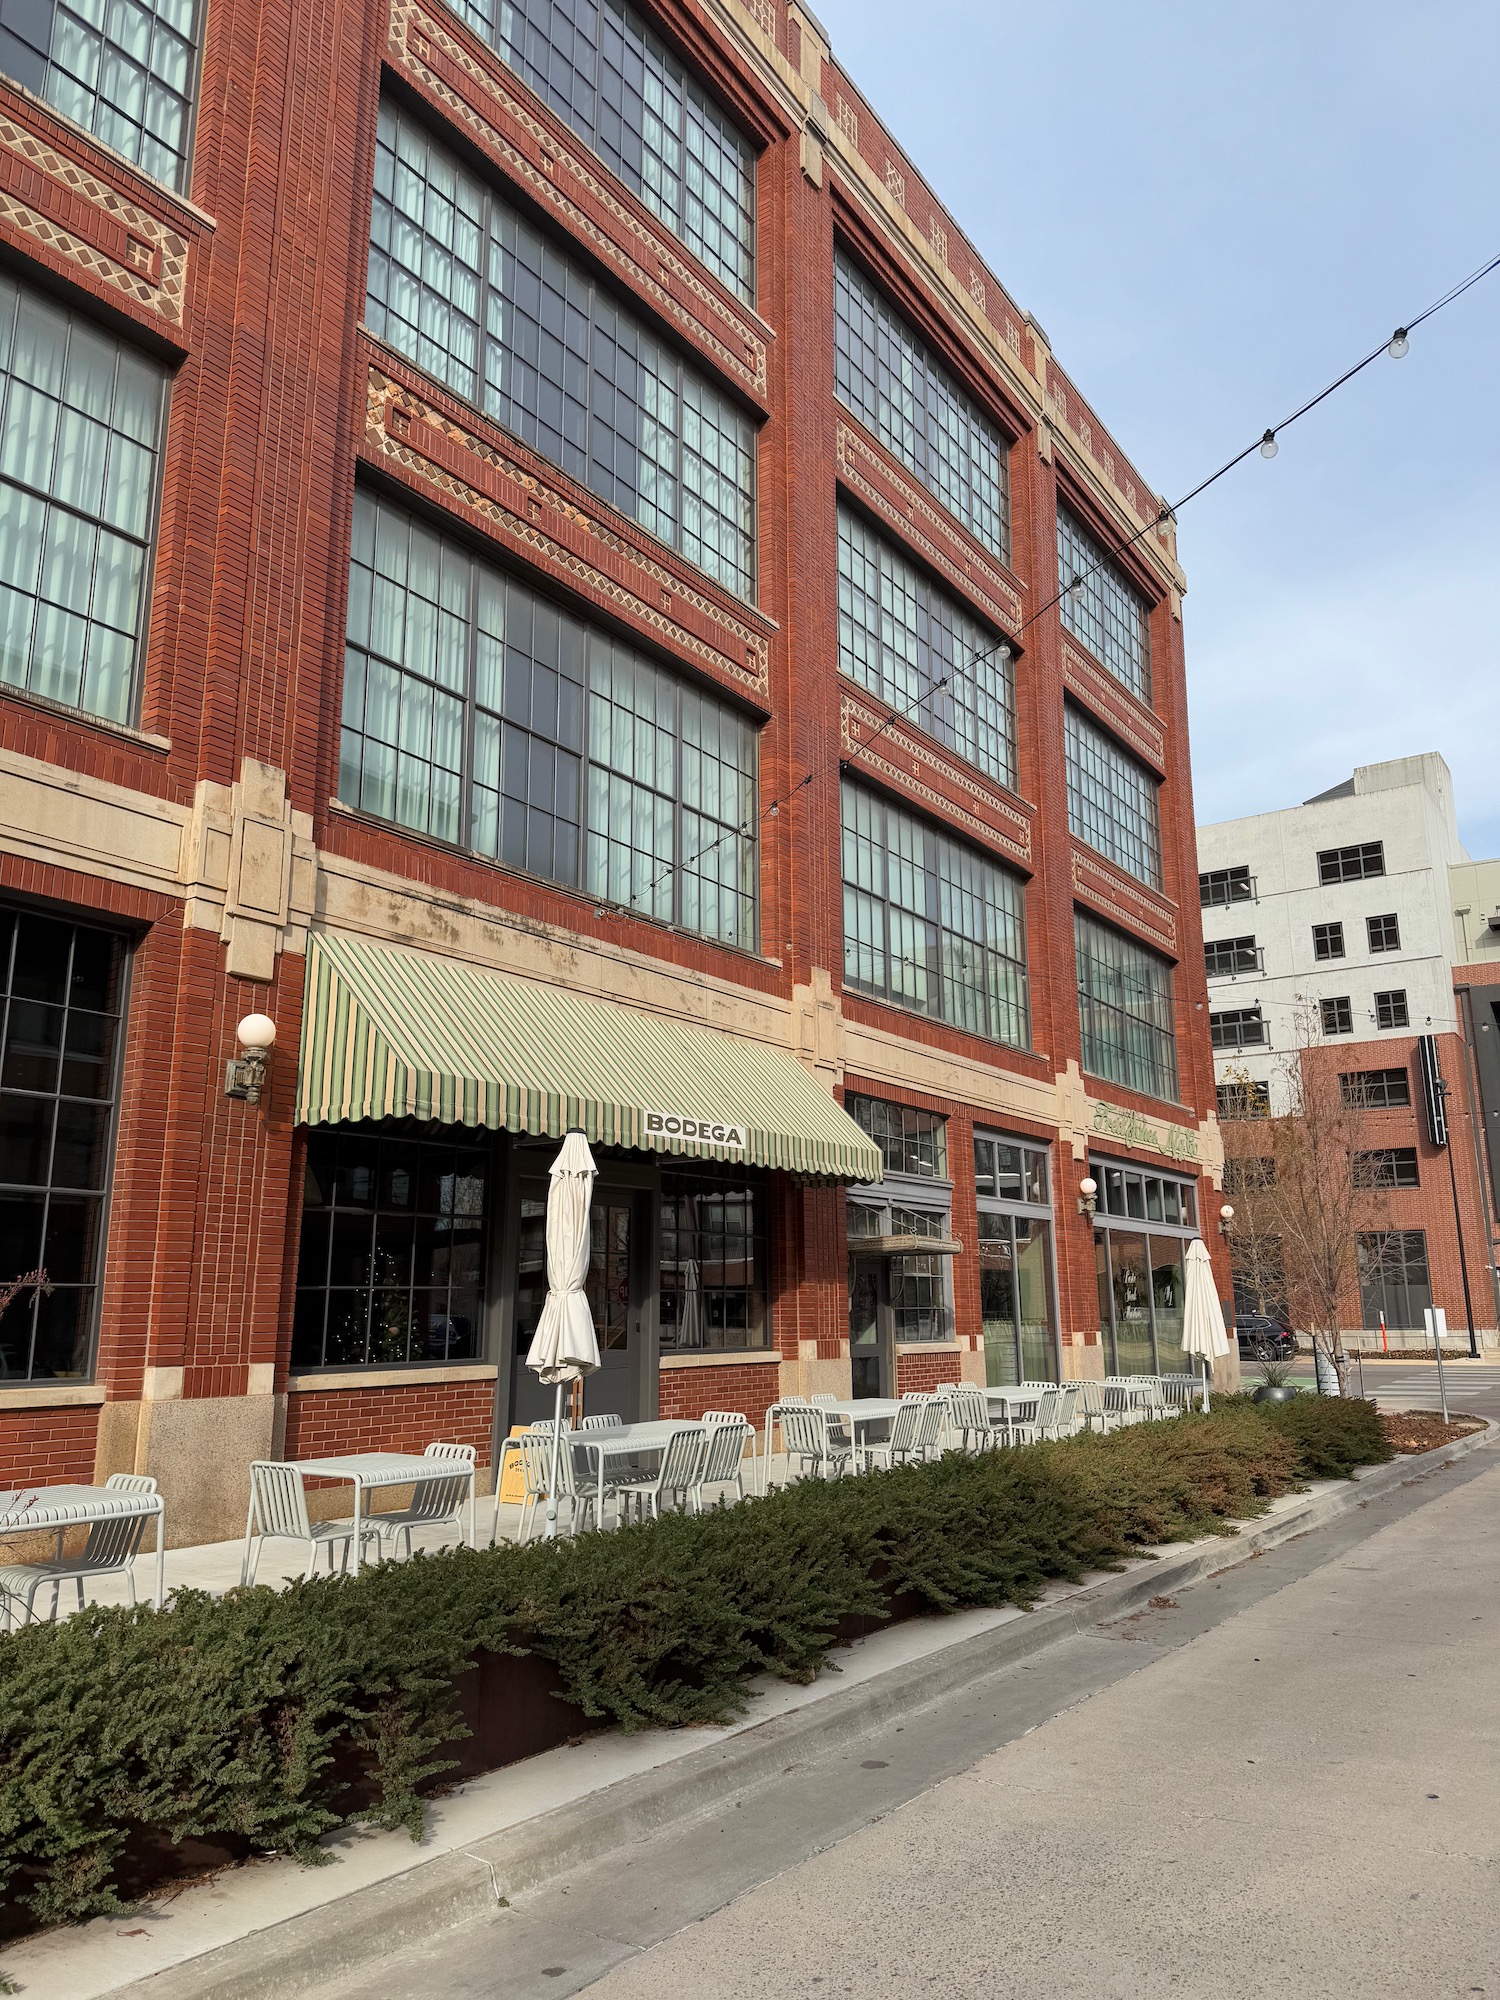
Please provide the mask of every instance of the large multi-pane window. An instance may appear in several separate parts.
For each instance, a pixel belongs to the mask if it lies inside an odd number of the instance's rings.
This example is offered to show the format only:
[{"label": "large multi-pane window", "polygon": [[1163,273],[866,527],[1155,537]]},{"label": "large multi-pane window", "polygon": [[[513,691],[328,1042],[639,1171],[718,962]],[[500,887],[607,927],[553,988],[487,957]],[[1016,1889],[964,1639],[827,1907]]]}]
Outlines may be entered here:
[{"label": "large multi-pane window", "polygon": [[1228,907],[1236,903],[1258,900],[1256,880],[1251,875],[1248,865],[1238,865],[1225,868],[1201,872],[1199,878],[1201,907],[1206,908]]},{"label": "large multi-pane window", "polygon": [[1176,1100],[1177,1071],[1170,963],[1081,911],[1075,911],[1075,940],[1079,994],[1083,1068],[1087,1072],[1162,1099]]},{"label": "large multi-pane window", "polygon": [[1386,873],[1382,840],[1318,851],[1319,884],[1325,886],[1381,877]]},{"label": "large multi-pane window", "polygon": [[981,1318],[988,1384],[1055,1380],[1057,1361],[1051,1278],[1051,1215],[1047,1149],[976,1133],[974,1138]]},{"label": "large multi-pane window", "polygon": [[985,418],[928,347],[840,249],[835,256],[835,391],[840,400],[980,541],[1009,562],[1008,445],[998,430]]},{"label": "large multi-pane window", "polygon": [[946,1120],[939,1114],[884,1099],[852,1093],[846,1097],[844,1109],[880,1149],[885,1174],[937,1180],[947,1180]]},{"label": "large multi-pane window", "polygon": [[662,1352],[689,1353],[761,1349],[769,1346],[767,1197],[765,1183],[757,1177],[691,1169],[662,1171],[659,1315]]},{"label": "large multi-pane window", "polygon": [[1015,783],[1014,688],[1011,650],[850,509],[839,507],[840,669],[1004,784]]},{"label": "large multi-pane window", "polygon": [[1257,1005],[1248,1008],[1210,1012],[1211,1046],[1216,1050],[1232,1050],[1265,1046],[1267,1042],[1267,1028],[1261,1007]]},{"label": "large multi-pane window", "polygon": [[0,70],[153,176],[176,187],[184,184],[195,64],[196,0],[0,0]]},{"label": "large multi-pane window", "polygon": [[845,982],[851,987],[937,1017],[988,1038],[1024,1047],[1030,1043],[1023,884],[987,857],[858,786],[845,783],[842,796]]},{"label": "large multi-pane window", "polygon": [[1364,1328],[1423,1328],[1432,1297],[1425,1233],[1422,1229],[1363,1232],[1357,1238],[1358,1266]]},{"label": "large multi-pane window", "polygon": [[593,280],[586,268],[520,216],[406,112],[385,101],[379,115],[366,317],[374,332],[731,590],[749,598],[755,583],[755,428],[749,418]]},{"label": "large multi-pane window", "polygon": [[493,1149],[463,1130],[412,1133],[381,1127],[310,1133],[307,1146],[292,1353],[293,1368],[350,1367],[472,1360],[482,1354],[487,1193]]},{"label": "large multi-pane window", "polygon": [[1112,738],[1069,703],[1065,709],[1065,751],[1070,831],[1130,874],[1158,889],[1162,880],[1158,789],[1160,783],[1152,772],[1125,753]]},{"label": "large multi-pane window", "polygon": [[754,293],[755,157],[751,146],[635,11],[618,0],[454,0],[455,8],[553,110],[728,287],[749,302]]},{"label": "large multi-pane window", "polygon": [[13,908],[0,916],[0,1285],[30,1277],[0,1315],[0,1381],[79,1377],[88,1374],[102,1255],[126,951],[117,933]]},{"label": "large multi-pane window", "polygon": [[1339,1079],[1341,1097],[1344,1104],[1357,1109],[1383,1109],[1410,1106],[1410,1079],[1406,1069],[1390,1068],[1341,1073]]},{"label": "large multi-pane window", "polygon": [[87,320],[0,274],[0,681],[119,722],[130,714],[151,536],[163,402],[164,371]]},{"label": "large multi-pane window", "polygon": [[344,690],[340,796],[345,803],[724,942],[751,948],[755,943],[756,732],[745,717],[487,564],[404,511],[361,490],[355,497]]},{"label": "large multi-pane window", "polygon": [[1196,1372],[1198,1364],[1182,1351],[1185,1292],[1184,1256],[1187,1242],[1197,1233],[1197,1196],[1192,1182],[1092,1159],[1088,1167],[1098,1189],[1095,1228],[1096,1268],[1101,1327],[1109,1374]]},{"label": "large multi-pane window", "polygon": [[1140,700],[1149,705],[1152,695],[1147,608],[1144,598],[1109,561],[1102,546],[1074,515],[1060,505],[1057,518],[1060,608],[1063,624]]}]

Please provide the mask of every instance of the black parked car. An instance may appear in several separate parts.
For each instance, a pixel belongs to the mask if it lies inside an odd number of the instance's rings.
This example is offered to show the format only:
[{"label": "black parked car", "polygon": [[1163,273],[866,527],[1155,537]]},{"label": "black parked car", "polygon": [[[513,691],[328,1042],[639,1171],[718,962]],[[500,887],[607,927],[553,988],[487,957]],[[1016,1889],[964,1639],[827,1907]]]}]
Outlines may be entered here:
[{"label": "black parked car", "polygon": [[1236,1332],[1241,1357],[1257,1360],[1289,1360],[1296,1356],[1298,1347],[1295,1335],[1281,1322],[1269,1315],[1248,1314],[1237,1317]]}]

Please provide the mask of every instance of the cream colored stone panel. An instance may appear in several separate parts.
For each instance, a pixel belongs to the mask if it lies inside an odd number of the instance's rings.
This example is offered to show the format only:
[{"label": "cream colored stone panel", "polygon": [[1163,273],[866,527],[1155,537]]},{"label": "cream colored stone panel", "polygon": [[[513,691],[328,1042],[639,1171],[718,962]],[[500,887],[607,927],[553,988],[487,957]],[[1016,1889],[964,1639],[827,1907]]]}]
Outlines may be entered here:
[{"label": "cream colored stone panel", "polygon": [[0,847],[28,859],[72,869],[145,890],[177,895],[187,811],[172,803],[7,750],[0,750]]}]

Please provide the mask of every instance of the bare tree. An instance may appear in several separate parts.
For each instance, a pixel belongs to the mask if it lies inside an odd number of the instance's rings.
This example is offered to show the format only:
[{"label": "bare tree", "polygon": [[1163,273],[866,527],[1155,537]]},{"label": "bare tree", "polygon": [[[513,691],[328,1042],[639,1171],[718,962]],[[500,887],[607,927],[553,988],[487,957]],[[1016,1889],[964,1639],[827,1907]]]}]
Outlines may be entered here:
[{"label": "bare tree", "polygon": [[1244,1114],[1225,1123],[1226,1185],[1235,1209],[1230,1238],[1235,1278],[1262,1310],[1283,1310],[1312,1337],[1315,1349],[1333,1367],[1342,1391],[1347,1363],[1340,1330],[1343,1310],[1359,1294],[1359,1237],[1384,1232],[1389,1208],[1383,1192],[1360,1168],[1365,1110],[1357,1086],[1340,1078],[1336,1051],[1323,1046],[1315,1014],[1310,1008],[1297,1011],[1295,1044],[1277,1063],[1269,1091],[1257,1090],[1247,1078],[1228,1079]]}]

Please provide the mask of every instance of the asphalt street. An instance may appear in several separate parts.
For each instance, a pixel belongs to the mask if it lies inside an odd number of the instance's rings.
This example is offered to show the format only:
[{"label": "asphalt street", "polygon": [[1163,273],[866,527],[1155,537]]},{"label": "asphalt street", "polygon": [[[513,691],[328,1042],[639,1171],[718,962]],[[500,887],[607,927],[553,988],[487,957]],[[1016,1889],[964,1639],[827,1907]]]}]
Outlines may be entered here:
[{"label": "asphalt street", "polygon": [[[1193,2000],[1349,2000],[1349,1996],[1500,1995],[1500,1454],[1489,1447],[1118,1624],[1079,1635],[902,1724],[648,1839],[380,1967],[381,2000],[522,2000],[587,1990],[595,2000],[812,2000],[939,1987],[951,1995],[1120,2000],[1167,1993]],[[338,1995],[374,1991],[369,1973]]]},{"label": "asphalt street", "polygon": [[[1366,1360],[1362,1371],[1365,1394],[1389,1410],[1439,1410],[1438,1372],[1436,1365]],[[1445,1356],[1443,1367],[1450,1416],[1479,1415],[1500,1419],[1500,1364]],[[1312,1387],[1311,1362],[1299,1366],[1293,1376],[1302,1387]],[[1247,1359],[1243,1364],[1245,1386],[1252,1389],[1258,1379],[1255,1364]],[[1351,1388],[1358,1393],[1361,1372],[1357,1364],[1350,1371]]]}]

